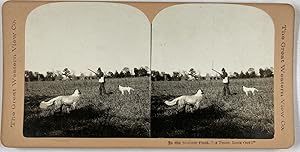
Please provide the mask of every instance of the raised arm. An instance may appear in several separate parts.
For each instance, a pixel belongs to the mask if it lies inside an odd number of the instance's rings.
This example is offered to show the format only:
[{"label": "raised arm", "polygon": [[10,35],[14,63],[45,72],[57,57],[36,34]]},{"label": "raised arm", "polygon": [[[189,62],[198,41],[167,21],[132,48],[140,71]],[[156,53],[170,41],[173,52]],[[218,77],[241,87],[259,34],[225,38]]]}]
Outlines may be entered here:
[{"label": "raised arm", "polygon": [[225,72],[224,74],[220,74],[223,79],[229,75]]}]

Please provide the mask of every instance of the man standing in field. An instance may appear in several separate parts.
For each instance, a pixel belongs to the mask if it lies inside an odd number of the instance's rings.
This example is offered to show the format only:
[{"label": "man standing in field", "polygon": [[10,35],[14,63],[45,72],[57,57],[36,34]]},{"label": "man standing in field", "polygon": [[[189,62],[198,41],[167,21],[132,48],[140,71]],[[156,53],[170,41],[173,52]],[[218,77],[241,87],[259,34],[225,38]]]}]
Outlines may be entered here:
[{"label": "man standing in field", "polygon": [[100,66],[97,71],[97,73],[95,73],[99,80],[100,85],[99,86],[100,95],[106,94],[105,85],[104,87],[105,83],[104,74],[101,69]]},{"label": "man standing in field", "polygon": [[221,76],[223,80],[222,79],[223,83],[223,95],[226,96],[226,94],[229,95],[231,95],[229,87],[229,78],[227,73],[223,67],[222,70],[222,74],[219,75]]}]

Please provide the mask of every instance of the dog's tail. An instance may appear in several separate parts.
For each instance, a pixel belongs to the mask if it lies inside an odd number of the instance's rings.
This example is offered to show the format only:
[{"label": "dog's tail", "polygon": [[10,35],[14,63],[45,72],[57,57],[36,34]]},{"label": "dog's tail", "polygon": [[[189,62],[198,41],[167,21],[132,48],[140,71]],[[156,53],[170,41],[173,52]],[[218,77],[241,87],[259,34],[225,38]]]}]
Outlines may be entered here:
[{"label": "dog's tail", "polygon": [[171,101],[165,101],[164,103],[169,106],[175,106],[173,105],[177,104],[178,100],[176,99],[175,99]]},{"label": "dog's tail", "polygon": [[55,97],[57,98],[54,98],[48,101],[49,102],[43,101],[41,102],[39,106],[41,109],[46,109],[50,106],[54,104],[54,102],[60,97]]}]

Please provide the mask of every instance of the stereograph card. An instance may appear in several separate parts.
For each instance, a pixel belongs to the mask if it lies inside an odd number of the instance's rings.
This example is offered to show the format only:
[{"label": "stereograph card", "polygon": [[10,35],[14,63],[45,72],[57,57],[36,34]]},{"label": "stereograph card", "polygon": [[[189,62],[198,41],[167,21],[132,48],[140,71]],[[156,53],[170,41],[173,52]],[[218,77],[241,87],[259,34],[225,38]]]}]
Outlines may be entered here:
[{"label": "stereograph card", "polygon": [[294,26],[295,15],[293,6],[288,4],[256,3],[230,3],[118,2],[48,1],[8,1],[3,6],[3,52],[4,78],[1,140],[4,145],[10,147],[149,147],[172,148],[287,148],[294,144],[293,78]]}]

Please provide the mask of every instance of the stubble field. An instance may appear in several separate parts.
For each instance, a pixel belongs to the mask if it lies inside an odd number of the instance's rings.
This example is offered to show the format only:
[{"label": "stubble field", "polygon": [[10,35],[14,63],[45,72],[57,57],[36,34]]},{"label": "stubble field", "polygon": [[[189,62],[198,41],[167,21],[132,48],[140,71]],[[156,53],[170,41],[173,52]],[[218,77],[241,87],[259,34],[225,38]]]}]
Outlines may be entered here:
[{"label": "stubble field", "polygon": [[[222,80],[192,81],[176,81],[152,82],[151,111],[151,133],[152,137],[201,138],[242,138],[246,139],[255,138],[273,138],[274,133],[273,100],[273,78],[259,78],[255,79],[237,79],[231,80],[230,89],[234,95],[230,96],[223,96],[222,90],[223,88]],[[194,95],[200,87],[204,92],[204,98],[199,109],[192,113],[178,112],[176,106],[169,107],[163,103],[166,100],[171,100],[182,95]],[[249,87],[255,87],[260,91],[255,95],[246,96],[242,89],[242,85]]]},{"label": "stubble field", "polygon": [[[23,132],[25,137],[148,137],[150,133],[150,109],[149,86],[149,77],[145,77],[141,78],[107,79],[105,86],[109,95],[100,96],[98,88],[100,84],[95,80],[61,81],[50,81],[28,82],[25,84],[24,127]],[[71,95],[75,89],[79,89],[82,94],[80,101],[77,105],[70,113],[66,113],[66,108],[63,108],[63,112],[57,111],[52,111],[53,107],[49,107],[46,111],[39,108],[39,103],[60,95]],[[129,94],[122,95],[118,89],[118,85],[127,86],[131,86],[136,90]]]},{"label": "stubble field", "polygon": [[[97,80],[63,81],[51,81],[29,82],[25,83],[24,128],[23,132],[25,137],[145,137],[208,138],[264,138],[266,139],[273,138],[274,133],[273,100],[273,78],[245,79],[239,79],[231,80],[230,86],[231,92],[235,94],[231,96],[223,96],[222,90],[223,86],[221,80],[201,81],[160,81],[151,83],[151,100],[150,102],[149,82],[149,78],[146,77],[142,78],[107,79],[105,86],[109,95],[99,96],[98,84]],[[47,110],[41,110],[38,104],[42,101],[48,100],[59,95],[71,95],[75,89],[79,89],[83,93],[77,107],[67,114],[65,108],[62,113],[58,111],[53,111],[51,107]],[[182,95],[191,95],[196,93],[201,88],[204,92],[204,98],[199,109],[192,113],[178,112],[176,106],[168,106],[164,104],[164,100],[170,100]],[[252,95],[246,96],[242,89],[242,85],[249,87],[255,87],[260,91],[254,96]],[[131,86],[136,90],[130,95],[128,94],[122,95],[118,89],[119,84],[123,86]]]}]

